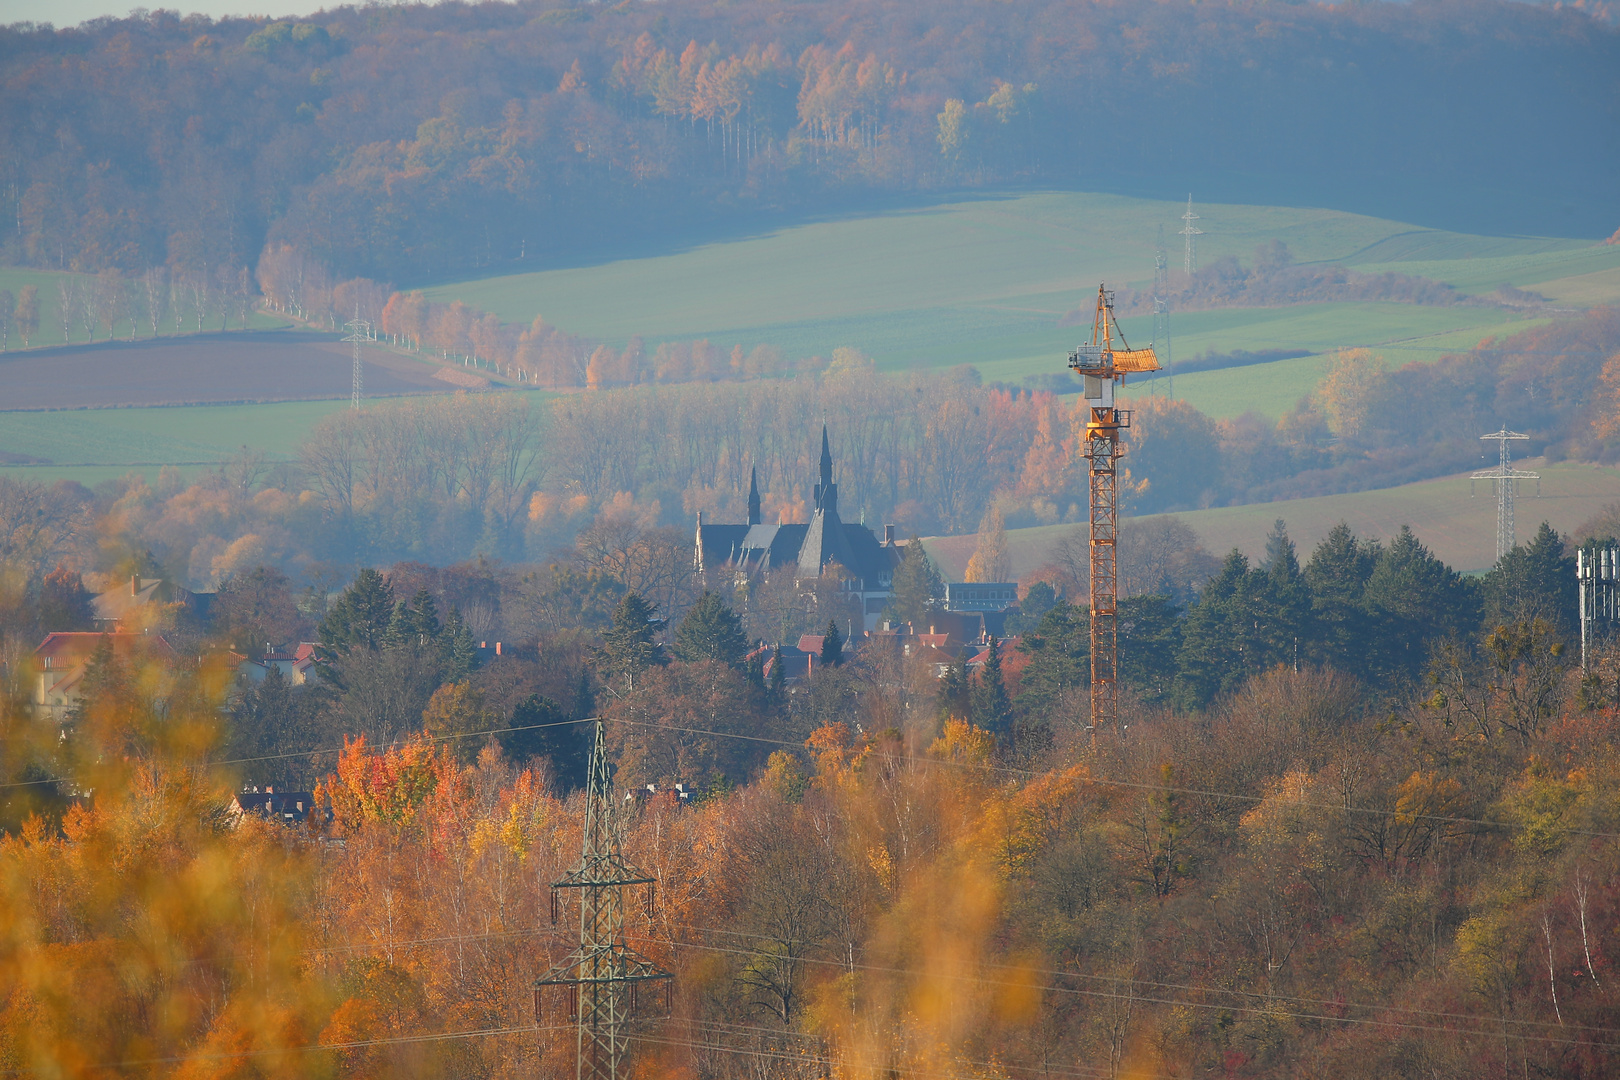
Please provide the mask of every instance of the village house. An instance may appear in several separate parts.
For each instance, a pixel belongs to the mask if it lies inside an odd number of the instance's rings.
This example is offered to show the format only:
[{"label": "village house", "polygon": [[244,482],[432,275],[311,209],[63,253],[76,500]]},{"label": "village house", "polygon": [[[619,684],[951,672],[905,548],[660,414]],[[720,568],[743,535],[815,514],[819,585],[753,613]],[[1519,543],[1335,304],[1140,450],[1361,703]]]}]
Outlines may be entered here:
[{"label": "village house", "polygon": [[83,681],[95,653],[104,640],[109,644],[116,660],[127,665],[148,662],[172,665],[178,654],[160,634],[80,632],[51,632],[34,651],[36,678],[33,706],[37,717],[62,723],[81,696]]}]

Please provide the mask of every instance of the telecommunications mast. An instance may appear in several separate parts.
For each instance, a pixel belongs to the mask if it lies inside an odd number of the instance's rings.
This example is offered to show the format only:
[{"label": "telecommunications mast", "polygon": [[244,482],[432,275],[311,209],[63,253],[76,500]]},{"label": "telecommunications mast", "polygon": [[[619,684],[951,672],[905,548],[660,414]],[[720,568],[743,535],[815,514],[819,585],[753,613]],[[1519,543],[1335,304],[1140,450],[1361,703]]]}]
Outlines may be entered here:
[{"label": "telecommunications mast", "polygon": [[1117,722],[1117,543],[1118,533],[1117,460],[1121,456],[1120,433],[1130,425],[1130,412],[1115,407],[1116,386],[1130,373],[1149,373],[1160,369],[1153,347],[1131,351],[1113,315],[1114,294],[1099,285],[1091,340],[1069,355],[1069,367],[1081,377],[1087,409],[1085,453],[1089,476],[1089,563],[1091,680],[1090,711],[1093,742],[1098,731]]}]

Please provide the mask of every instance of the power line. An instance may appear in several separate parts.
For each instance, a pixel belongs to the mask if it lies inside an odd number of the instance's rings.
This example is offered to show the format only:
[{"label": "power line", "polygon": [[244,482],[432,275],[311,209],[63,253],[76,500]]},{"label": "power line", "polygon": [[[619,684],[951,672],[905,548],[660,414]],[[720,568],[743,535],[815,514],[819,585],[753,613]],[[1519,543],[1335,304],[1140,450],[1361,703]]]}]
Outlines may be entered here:
[{"label": "power line", "polygon": [[[803,750],[804,742],[610,717],[594,717],[535,725],[508,726],[430,737],[429,741],[437,743],[492,734],[566,726],[597,721],[630,725],[688,734],[734,739]],[[1307,801],[1291,801],[1290,805],[1345,813],[1487,827],[1511,831],[1521,828],[1510,822],[1453,815],[1425,814],[1389,809]],[[1179,794],[1258,804],[1265,800],[1265,796],[1226,792],[1157,783],[1120,780],[1088,775],[1075,779],[1089,785],[1157,793]],[[1049,775],[1035,770],[911,754],[892,754],[894,758],[926,765],[952,767],[1027,778]],[[223,760],[204,764],[204,769],[262,761],[341,754],[345,746],[310,751]],[[0,785],[0,789],[78,782],[75,777],[60,777],[31,781],[19,781]],[[1570,829],[1567,835],[1603,839],[1620,839],[1620,832]],[[378,744],[375,749],[393,749],[405,743]]]}]

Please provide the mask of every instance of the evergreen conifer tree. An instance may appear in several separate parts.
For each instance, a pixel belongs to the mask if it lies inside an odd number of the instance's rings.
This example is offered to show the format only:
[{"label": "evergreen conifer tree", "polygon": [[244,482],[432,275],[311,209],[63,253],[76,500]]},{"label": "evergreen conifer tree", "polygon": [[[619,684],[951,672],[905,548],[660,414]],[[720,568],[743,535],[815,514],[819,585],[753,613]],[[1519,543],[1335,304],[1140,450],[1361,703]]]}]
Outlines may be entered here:
[{"label": "evergreen conifer tree", "polygon": [[1263,571],[1251,571],[1246,555],[1234,548],[1227,556],[1220,572],[1205,585],[1183,624],[1175,693],[1178,703],[1187,708],[1203,708],[1219,694],[1240,683],[1251,670],[1260,644],[1257,636],[1255,595],[1266,579]]},{"label": "evergreen conifer tree", "polygon": [[1383,551],[1368,579],[1363,602],[1374,623],[1370,652],[1375,677],[1413,678],[1421,671],[1432,646],[1449,637],[1462,637],[1476,632],[1483,616],[1478,587],[1433,556],[1408,527],[1404,526]]},{"label": "evergreen conifer tree", "polygon": [[416,636],[416,643],[424,648],[437,642],[442,629],[433,597],[426,589],[420,589],[411,600],[411,627]]},{"label": "evergreen conifer tree", "polygon": [[1540,618],[1552,625],[1557,633],[1566,638],[1578,633],[1578,602],[1575,587],[1575,558],[1565,553],[1565,540],[1544,520],[1529,544],[1516,546],[1502,557],[1481,582],[1487,627],[1493,627]]},{"label": "evergreen conifer tree", "polygon": [[1278,518],[1267,538],[1264,587],[1259,598],[1260,637],[1266,654],[1255,659],[1266,667],[1277,662],[1295,668],[1307,655],[1315,641],[1311,624],[1312,602],[1309,586],[1299,566],[1294,545],[1288,535],[1285,522]]},{"label": "evergreen conifer tree", "polygon": [[375,651],[384,645],[393,619],[395,607],[391,587],[381,573],[369,567],[360,570],[354,581],[330,607],[318,630],[319,654],[323,660],[335,660],[357,647]]},{"label": "evergreen conifer tree", "polygon": [[1048,710],[1065,690],[1075,687],[1088,686],[1090,682],[1089,613],[1086,609],[1064,602],[1056,605],[1045,614],[1035,629],[1023,635],[1017,649],[1031,657],[1022,674],[1017,702],[1019,710],[1034,713]]},{"label": "evergreen conifer tree", "polygon": [[534,756],[550,759],[558,792],[566,793],[585,785],[591,746],[588,725],[568,722],[563,710],[554,700],[537,694],[531,694],[516,706],[510,718],[510,731],[502,732],[498,737],[503,750],[513,761],[521,763]]},{"label": "evergreen conifer tree", "polygon": [[604,642],[596,657],[600,669],[607,678],[622,680],[627,688],[633,687],[636,676],[650,667],[666,663],[662,648],[655,636],[665,628],[666,623],[654,617],[654,609],[639,594],[631,592],[625,595],[615,610],[612,624],[604,633]]},{"label": "evergreen conifer tree", "polygon": [[785,669],[784,660],[780,644],[773,649],[771,669],[768,684],[768,693],[771,700],[779,705],[783,698],[785,686]]},{"label": "evergreen conifer tree", "polygon": [[947,666],[943,677],[939,679],[936,697],[938,718],[942,722],[952,719],[965,719],[970,715],[969,680],[965,657],[960,657]]},{"label": "evergreen conifer tree", "polygon": [[1010,747],[1013,731],[1013,708],[1004,680],[999,644],[995,638],[991,636],[986,658],[975,682],[971,695],[972,720],[974,724],[994,736],[1002,746]]},{"label": "evergreen conifer tree", "polygon": [[443,677],[446,682],[459,682],[468,677],[477,666],[478,660],[476,644],[458,609],[453,607],[440,635],[439,646]]},{"label": "evergreen conifer tree", "polygon": [[844,639],[836,624],[836,620],[830,620],[824,632],[820,658],[821,664],[828,667],[835,667],[841,665],[844,659],[843,651]]},{"label": "evergreen conifer tree", "polygon": [[1119,649],[1120,679],[1150,702],[1166,700],[1172,690],[1177,672],[1177,656],[1181,647],[1181,613],[1173,598],[1163,592],[1126,598],[1119,603]]},{"label": "evergreen conifer tree", "polygon": [[886,621],[896,624],[910,622],[919,633],[928,623],[928,617],[934,602],[944,596],[943,581],[919,540],[914,538],[906,545],[900,564],[896,567],[891,586],[892,594],[883,616]]},{"label": "evergreen conifer tree", "polygon": [[747,651],[747,641],[740,618],[713,592],[704,592],[699,600],[689,611],[676,630],[672,652],[685,663],[714,658],[732,666],[739,666]]},{"label": "evergreen conifer tree", "polygon": [[1382,552],[1381,546],[1374,541],[1360,541],[1344,522],[1340,521],[1317,546],[1303,573],[1311,594],[1313,633],[1312,659],[1350,674],[1361,675],[1366,673],[1372,623],[1363,602],[1367,582]]}]

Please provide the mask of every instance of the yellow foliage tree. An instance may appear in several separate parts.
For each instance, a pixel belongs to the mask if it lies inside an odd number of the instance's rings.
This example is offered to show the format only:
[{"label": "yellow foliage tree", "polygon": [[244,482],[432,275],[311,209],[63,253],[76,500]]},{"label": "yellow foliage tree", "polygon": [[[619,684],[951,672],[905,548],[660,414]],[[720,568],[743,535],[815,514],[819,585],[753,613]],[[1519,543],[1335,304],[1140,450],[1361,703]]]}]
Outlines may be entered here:
[{"label": "yellow foliage tree", "polygon": [[1330,362],[1327,371],[1317,386],[1313,397],[1319,411],[1327,417],[1330,429],[1340,438],[1354,438],[1366,428],[1372,400],[1387,376],[1383,359],[1366,349],[1338,350]]},{"label": "yellow foliage tree", "polygon": [[1007,545],[1004,517],[999,509],[993,507],[981,524],[978,536],[978,545],[965,570],[965,579],[969,582],[1004,582],[1010,580],[1011,571]]}]

